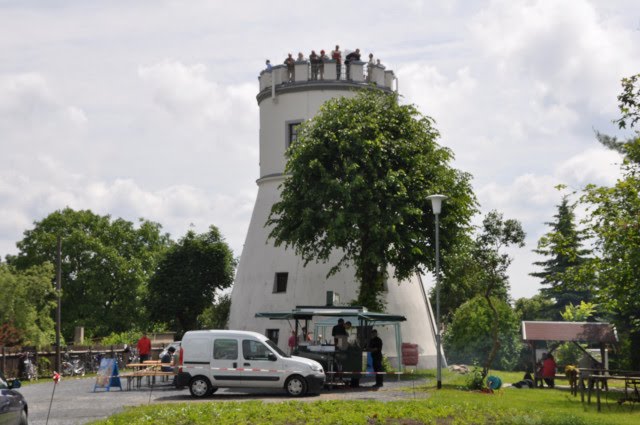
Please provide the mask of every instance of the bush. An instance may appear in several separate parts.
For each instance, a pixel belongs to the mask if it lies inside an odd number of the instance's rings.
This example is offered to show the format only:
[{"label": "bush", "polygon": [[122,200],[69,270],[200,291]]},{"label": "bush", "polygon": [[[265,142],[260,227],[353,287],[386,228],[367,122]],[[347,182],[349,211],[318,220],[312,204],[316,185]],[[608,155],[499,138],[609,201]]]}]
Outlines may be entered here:
[{"label": "bush", "polygon": [[[493,314],[484,298],[480,296],[468,301],[458,308],[450,325],[444,335],[444,348],[451,363],[480,364],[485,361],[492,348],[491,327],[494,321]],[[518,318],[508,303],[495,297],[492,301],[498,311],[499,319],[499,340],[501,345],[496,358],[491,366],[503,370],[513,370],[518,362],[522,345],[520,339]]]},{"label": "bush", "polygon": [[476,365],[475,364],[470,373],[466,377],[466,387],[470,390],[482,390],[486,387],[482,372],[482,368]]},{"label": "bush", "polygon": [[38,357],[37,365],[38,375],[39,376],[47,376],[51,375],[52,371],[51,366],[51,361],[46,357]]}]

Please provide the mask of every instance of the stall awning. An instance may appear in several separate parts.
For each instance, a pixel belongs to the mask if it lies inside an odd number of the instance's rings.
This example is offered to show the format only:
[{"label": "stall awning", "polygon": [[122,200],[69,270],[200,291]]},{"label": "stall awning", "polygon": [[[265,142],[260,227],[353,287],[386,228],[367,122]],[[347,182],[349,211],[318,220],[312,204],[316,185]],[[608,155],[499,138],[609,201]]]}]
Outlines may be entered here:
[{"label": "stall awning", "polygon": [[289,320],[294,319],[303,320],[305,319],[310,320],[314,317],[335,317],[350,318],[370,322],[399,322],[406,321],[405,317],[400,315],[372,312],[366,311],[366,309],[345,307],[346,308],[334,307],[336,308],[308,307],[300,307],[293,310],[285,312],[262,312],[256,313],[255,317],[266,318],[273,320]]}]

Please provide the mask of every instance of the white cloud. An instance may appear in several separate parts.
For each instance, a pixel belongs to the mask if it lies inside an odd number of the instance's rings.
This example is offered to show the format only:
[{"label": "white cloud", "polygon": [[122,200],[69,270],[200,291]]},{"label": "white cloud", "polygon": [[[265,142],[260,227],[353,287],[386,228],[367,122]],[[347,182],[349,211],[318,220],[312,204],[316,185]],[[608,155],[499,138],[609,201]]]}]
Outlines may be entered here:
[{"label": "white cloud", "polygon": [[87,118],[83,110],[76,106],[66,104],[54,92],[44,77],[38,73],[23,73],[25,74],[0,75],[0,131],[4,132],[4,137],[17,137],[24,141],[35,141],[52,133],[62,132],[68,135],[75,130],[80,130],[87,123]]},{"label": "white cloud", "polygon": [[[541,0],[518,2],[503,0],[370,2],[366,6],[336,1],[290,6],[287,1],[226,3],[203,1],[150,3],[117,1],[100,3],[70,2],[61,7],[47,7],[35,2],[11,2],[0,7],[0,153],[0,254],[15,252],[14,244],[28,224],[65,205],[134,220],[141,216],[161,222],[174,236],[181,236],[192,222],[199,231],[217,224],[239,256],[256,192],[259,127],[256,78],[266,57],[279,64],[287,53],[342,45],[343,50],[357,48],[374,54],[399,76],[401,94],[437,121],[443,143],[456,153],[455,167],[471,172],[484,213],[494,208],[522,221],[529,236],[527,249],[519,251],[513,270],[515,292],[534,293],[527,285],[531,246],[550,218],[561,195],[552,187],[561,182],[578,189],[588,182],[606,184],[616,178],[615,154],[599,147],[592,129],[615,134],[611,121],[618,115],[616,100],[620,78],[640,70],[640,47],[637,17],[640,6],[633,0],[552,2]],[[309,26],[309,17],[326,15],[327,10],[340,10],[320,25]]]},{"label": "white cloud", "polygon": [[255,86],[246,84],[238,87],[222,86],[207,79],[207,68],[204,64],[185,65],[178,61],[166,60],[155,65],[139,67],[138,71],[139,77],[152,89],[154,101],[163,109],[181,119],[188,119],[200,124],[211,123],[220,125],[230,120],[237,122],[244,122],[245,118],[250,115],[247,111],[255,108],[251,94],[255,93]]}]

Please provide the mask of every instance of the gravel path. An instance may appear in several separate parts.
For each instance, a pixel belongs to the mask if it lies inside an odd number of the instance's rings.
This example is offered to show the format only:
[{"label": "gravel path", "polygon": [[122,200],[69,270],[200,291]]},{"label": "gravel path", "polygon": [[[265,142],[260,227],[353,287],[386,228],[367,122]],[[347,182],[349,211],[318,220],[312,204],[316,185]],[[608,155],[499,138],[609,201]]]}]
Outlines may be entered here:
[{"label": "gravel path", "polygon": [[[155,384],[152,389],[147,386],[129,391],[121,391],[117,388],[107,392],[103,390],[93,393],[95,378],[79,379],[65,378],[56,387],[49,421],[50,425],[84,424],[91,421],[105,418],[120,411],[126,406],[134,406],[152,403],[187,402],[213,402],[259,400],[266,402],[278,402],[291,400],[283,390],[271,390],[267,389],[255,390],[244,389],[240,390],[220,389],[212,397],[201,400],[192,399],[188,390],[178,390],[166,383]],[[321,394],[302,398],[297,400],[309,402],[323,400],[374,400],[389,401],[429,397],[425,392],[411,392],[412,382],[399,382],[392,378],[386,381],[384,387],[377,390],[370,388],[372,381],[363,380],[362,387],[355,389],[342,389],[324,390]],[[27,400],[30,412],[28,421],[32,425],[45,425],[54,382],[49,381],[25,386],[19,390]],[[423,380],[414,382],[416,386],[424,384]],[[126,381],[122,387],[126,389]]]}]

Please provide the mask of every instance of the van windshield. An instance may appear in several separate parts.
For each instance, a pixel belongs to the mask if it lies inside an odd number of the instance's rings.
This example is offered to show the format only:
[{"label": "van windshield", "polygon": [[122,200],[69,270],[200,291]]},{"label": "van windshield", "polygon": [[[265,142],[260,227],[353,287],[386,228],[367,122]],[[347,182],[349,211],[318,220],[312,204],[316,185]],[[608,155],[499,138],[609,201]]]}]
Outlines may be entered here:
[{"label": "van windshield", "polygon": [[273,350],[283,357],[290,357],[290,355],[289,355],[284,352],[274,343],[270,340],[265,340],[266,344]]}]

